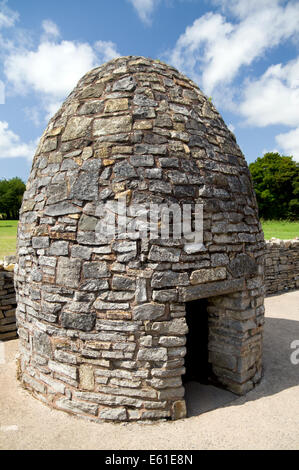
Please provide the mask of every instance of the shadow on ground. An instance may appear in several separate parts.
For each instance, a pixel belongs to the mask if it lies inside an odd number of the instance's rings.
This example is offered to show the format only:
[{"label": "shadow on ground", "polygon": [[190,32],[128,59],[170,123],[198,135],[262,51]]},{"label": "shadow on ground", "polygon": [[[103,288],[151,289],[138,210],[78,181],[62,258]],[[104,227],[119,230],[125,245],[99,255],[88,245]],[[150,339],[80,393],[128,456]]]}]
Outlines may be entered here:
[{"label": "shadow on ground", "polygon": [[[299,340],[299,321],[290,320],[266,317],[264,333],[264,356],[263,360],[264,368],[264,374],[261,383],[244,397],[240,397],[230,392],[211,385],[205,385],[195,382],[186,383],[185,388],[186,392],[185,397],[187,405],[188,417],[199,415],[217,408],[229,406],[236,406],[246,402],[259,399],[267,396],[276,394],[286,389],[299,385],[299,365],[292,364],[290,357],[295,350],[290,347],[291,343],[295,340]],[[299,358],[299,351],[296,357]]]}]

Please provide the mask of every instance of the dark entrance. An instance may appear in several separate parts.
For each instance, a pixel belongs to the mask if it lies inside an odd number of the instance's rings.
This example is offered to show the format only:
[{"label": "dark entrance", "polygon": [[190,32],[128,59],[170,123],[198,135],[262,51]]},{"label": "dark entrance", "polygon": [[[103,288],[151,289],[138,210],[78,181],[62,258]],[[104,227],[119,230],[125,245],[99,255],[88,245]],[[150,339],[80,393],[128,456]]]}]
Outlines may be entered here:
[{"label": "dark entrance", "polygon": [[185,358],[186,373],[183,377],[183,383],[194,381],[204,384],[208,384],[211,373],[211,366],[208,361],[208,324],[207,299],[201,299],[186,303],[186,320],[189,330],[187,337],[187,341],[186,345],[187,351]]}]

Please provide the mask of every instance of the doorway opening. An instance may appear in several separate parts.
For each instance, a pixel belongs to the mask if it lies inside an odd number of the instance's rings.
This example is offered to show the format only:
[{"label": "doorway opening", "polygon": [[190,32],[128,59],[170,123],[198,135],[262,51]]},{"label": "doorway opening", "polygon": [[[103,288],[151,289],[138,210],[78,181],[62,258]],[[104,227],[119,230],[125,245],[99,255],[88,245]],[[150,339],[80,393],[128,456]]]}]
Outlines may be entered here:
[{"label": "doorway opening", "polygon": [[187,337],[186,347],[187,349],[185,360],[186,373],[183,377],[183,383],[194,381],[204,384],[208,384],[211,377],[212,368],[208,361],[208,339],[209,329],[208,324],[207,299],[200,299],[192,301],[186,303],[186,320],[189,330]]},{"label": "doorway opening", "polygon": [[187,335],[186,348],[187,350],[185,358],[186,373],[182,378],[185,389],[185,398],[187,409],[187,417],[195,416],[228,404],[236,399],[236,395],[229,391],[224,389],[217,379],[217,377],[213,374],[212,365],[209,361],[209,352],[208,347],[209,333],[208,308],[209,299],[201,299],[192,301],[186,303],[186,320],[189,330]]}]

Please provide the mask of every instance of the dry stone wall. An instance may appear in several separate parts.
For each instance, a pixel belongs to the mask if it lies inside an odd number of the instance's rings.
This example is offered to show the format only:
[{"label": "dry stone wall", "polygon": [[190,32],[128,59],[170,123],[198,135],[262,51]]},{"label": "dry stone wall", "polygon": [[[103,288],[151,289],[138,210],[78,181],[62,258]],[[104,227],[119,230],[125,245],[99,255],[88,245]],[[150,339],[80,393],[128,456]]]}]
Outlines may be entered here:
[{"label": "dry stone wall", "polygon": [[299,288],[299,238],[292,240],[286,240],[272,239],[266,243],[265,270],[265,279],[266,291],[268,295],[293,289]]},{"label": "dry stone wall", "polygon": [[[261,378],[264,283],[264,241],[248,167],[235,139],[214,107],[193,82],[173,68],[159,62],[139,57],[123,57],[110,62],[86,74],[50,122],[40,141],[33,163],[20,215],[16,284],[18,301],[17,315],[20,340],[22,382],[39,398],[53,407],[96,420],[130,421],[135,420],[176,419],[186,416],[183,381],[187,328],[184,303],[195,299],[208,298],[210,360],[214,375],[221,384],[241,395],[251,389]],[[148,238],[118,230],[111,241],[98,232],[104,202],[109,202],[112,218],[119,198],[124,198],[129,208],[128,224],[134,224],[138,218],[132,207],[140,203],[147,211],[150,203],[189,205],[195,213],[195,204],[203,204],[203,242],[190,248],[186,238]]]},{"label": "dry stone wall", "polygon": [[[291,240],[285,240],[273,239],[270,241],[266,241],[265,270],[265,279],[266,295],[280,293],[290,290],[299,288],[299,239]],[[1,307],[0,330],[0,340],[13,339],[17,337],[15,321],[15,309],[16,305],[13,276],[13,269],[11,265],[9,268],[0,265],[0,303]],[[138,296],[144,295],[144,287],[142,290],[142,282],[138,281]]]},{"label": "dry stone wall", "polygon": [[16,316],[16,295],[14,287],[14,262],[15,260],[13,256],[13,259],[6,259],[4,263],[0,263],[0,341],[3,341],[16,338],[17,337]]}]

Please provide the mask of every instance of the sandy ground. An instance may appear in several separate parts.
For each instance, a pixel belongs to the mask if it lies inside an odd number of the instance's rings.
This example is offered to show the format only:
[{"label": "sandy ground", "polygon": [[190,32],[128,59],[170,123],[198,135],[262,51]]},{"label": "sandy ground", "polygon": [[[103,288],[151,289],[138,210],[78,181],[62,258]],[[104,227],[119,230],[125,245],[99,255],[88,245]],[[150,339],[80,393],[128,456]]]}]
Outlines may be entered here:
[{"label": "sandy ground", "polygon": [[[295,352],[290,346],[294,340],[299,340],[299,290],[281,295],[266,298],[266,317],[264,351],[264,377],[262,383],[245,397],[239,398],[228,392],[210,387],[191,384],[187,392],[189,418],[173,422],[164,422],[157,424],[97,424],[75,418],[58,411],[54,411],[35,399],[20,387],[16,379],[15,358],[17,351],[17,340],[0,344],[0,391],[0,449],[72,449],[177,450],[224,449],[299,449],[299,365],[291,364],[290,355]],[[6,362],[3,364],[3,348]]]}]

